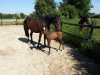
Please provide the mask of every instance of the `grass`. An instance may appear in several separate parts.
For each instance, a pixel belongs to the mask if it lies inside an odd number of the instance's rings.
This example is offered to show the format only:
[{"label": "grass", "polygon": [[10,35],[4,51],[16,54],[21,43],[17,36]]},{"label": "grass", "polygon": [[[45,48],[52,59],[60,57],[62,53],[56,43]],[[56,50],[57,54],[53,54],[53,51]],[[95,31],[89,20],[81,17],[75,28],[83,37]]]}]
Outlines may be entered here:
[{"label": "grass", "polygon": [[[92,38],[88,40],[85,40],[80,38],[80,40],[78,37],[74,37],[77,36],[81,37],[79,36],[87,38],[89,34],[90,30],[91,29],[88,29],[84,31],[79,31],[79,27],[75,26],[65,25],[63,23],[62,31],[63,29],[63,32],[71,33],[73,35],[65,34],[64,34],[63,38],[64,42],[74,47],[76,47],[82,52],[89,57],[97,61],[100,61],[100,29],[94,29],[92,36]],[[73,23],[77,24],[79,20],[80,19],[69,19],[67,20],[66,21],[66,22]],[[93,21],[97,24],[95,25],[100,25],[100,19],[92,19],[92,21]],[[76,36],[73,36],[74,35]]]},{"label": "grass", "polygon": [[[96,41],[100,42],[100,29],[94,29],[93,33],[92,37],[93,35],[92,39],[94,39]],[[100,19],[97,19],[95,18],[91,20],[97,25],[95,26],[100,26]]]}]

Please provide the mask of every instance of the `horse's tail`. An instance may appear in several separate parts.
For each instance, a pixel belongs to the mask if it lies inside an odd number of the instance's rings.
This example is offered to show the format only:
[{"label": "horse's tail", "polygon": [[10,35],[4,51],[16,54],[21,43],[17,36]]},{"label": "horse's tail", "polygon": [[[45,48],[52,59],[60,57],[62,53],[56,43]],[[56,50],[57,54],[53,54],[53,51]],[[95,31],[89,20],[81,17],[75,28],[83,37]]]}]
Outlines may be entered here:
[{"label": "horse's tail", "polygon": [[23,23],[23,25],[25,33],[26,36],[29,37],[29,31],[28,33],[29,29],[28,24],[27,25],[27,20],[25,19]]}]

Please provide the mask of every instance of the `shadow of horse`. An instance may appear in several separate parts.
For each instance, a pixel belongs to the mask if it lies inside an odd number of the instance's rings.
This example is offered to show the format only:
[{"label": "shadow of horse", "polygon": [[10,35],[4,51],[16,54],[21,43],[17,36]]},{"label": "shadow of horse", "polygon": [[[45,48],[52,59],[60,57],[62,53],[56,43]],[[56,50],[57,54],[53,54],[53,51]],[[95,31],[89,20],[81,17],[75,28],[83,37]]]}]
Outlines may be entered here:
[{"label": "shadow of horse", "polygon": [[30,41],[26,38],[18,38],[18,40],[22,41],[20,42],[28,43]]},{"label": "shadow of horse", "polygon": [[[19,38],[17,39],[24,43],[29,43],[33,45],[33,46],[37,45],[38,43],[34,41],[32,42],[30,42],[30,40],[26,38]],[[42,45],[41,43],[40,45]],[[34,48],[36,47],[32,47]]]},{"label": "shadow of horse", "polygon": [[[28,47],[32,50],[33,50],[34,47],[36,50],[39,50],[47,54],[48,54],[46,50],[43,48],[47,48],[42,44],[40,42],[40,48],[38,49],[36,45],[38,44],[38,43],[34,41],[32,42],[30,42],[30,40],[26,38],[20,37],[22,38],[19,38],[17,39],[24,43],[29,43],[33,45]],[[57,51],[59,50],[56,48],[54,48],[50,46],[50,48],[55,49]],[[47,47],[48,49],[48,46]]]}]

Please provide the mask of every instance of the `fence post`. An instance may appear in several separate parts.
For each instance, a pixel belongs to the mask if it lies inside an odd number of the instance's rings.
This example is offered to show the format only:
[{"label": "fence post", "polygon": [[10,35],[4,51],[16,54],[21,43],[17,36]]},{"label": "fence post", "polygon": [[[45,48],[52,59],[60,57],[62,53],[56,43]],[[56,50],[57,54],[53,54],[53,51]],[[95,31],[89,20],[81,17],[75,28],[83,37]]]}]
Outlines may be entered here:
[{"label": "fence post", "polygon": [[3,25],[2,21],[2,17],[0,20],[1,20],[1,25]]},{"label": "fence post", "polygon": [[89,36],[88,34],[88,39],[91,39],[92,37],[93,32],[94,28],[94,23],[92,23],[90,29]]},{"label": "fence post", "polygon": [[19,24],[18,23],[18,20],[16,16],[16,21],[15,25]]}]

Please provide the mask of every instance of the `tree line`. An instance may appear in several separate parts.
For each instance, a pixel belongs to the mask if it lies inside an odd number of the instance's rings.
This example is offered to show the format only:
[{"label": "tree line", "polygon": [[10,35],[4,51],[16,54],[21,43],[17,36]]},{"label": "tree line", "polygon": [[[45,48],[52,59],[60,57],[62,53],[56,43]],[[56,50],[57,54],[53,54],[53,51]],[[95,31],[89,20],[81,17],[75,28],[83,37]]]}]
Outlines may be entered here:
[{"label": "tree line", "polygon": [[18,13],[14,14],[6,14],[0,13],[0,18],[5,19],[12,19],[19,18],[24,19],[26,15],[24,13],[16,14]]},{"label": "tree line", "polygon": [[80,17],[90,14],[90,9],[94,6],[91,4],[91,0],[62,0],[62,2],[58,3],[55,2],[55,0],[35,0],[35,8],[34,6],[35,11],[30,15],[37,16],[48,14],[58,14],[58,15],[70,18]]},{"label": "tree line", "polygon": [[[35,11],[30,14],[30,15],[34,17],[35,15],[35,17],[38,16],[49,14],[57,14],[63,17],[72,18],[77,18],[78,17],[79,18],[83,16],[90,15],[92,15],[94,17],[95,14],[91,14],[90,11],[93,6],[91,3],[91,0],[62,0],[62,2],[58,3],[55,2],[55,0],[35,0],[35,6],[34,7]],[[16,14],[6,14],[0,13],[0,18],[8,18],[6,19],[11,18],[25,18],[26,15],[24,13]]]}]

